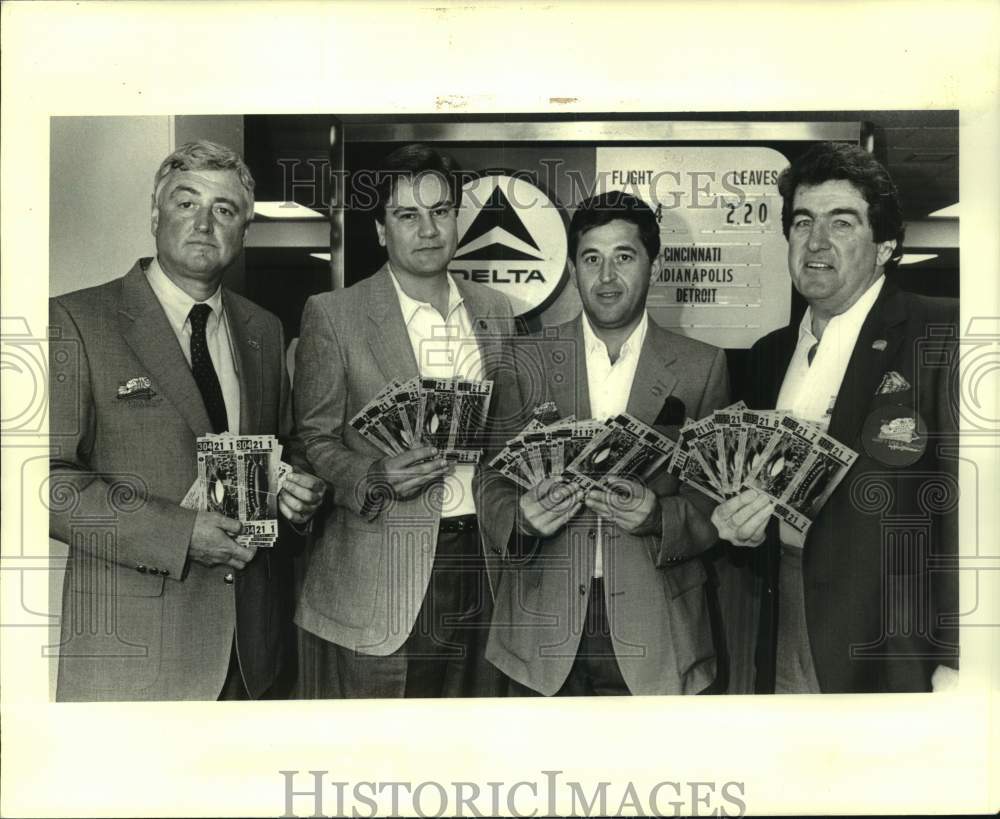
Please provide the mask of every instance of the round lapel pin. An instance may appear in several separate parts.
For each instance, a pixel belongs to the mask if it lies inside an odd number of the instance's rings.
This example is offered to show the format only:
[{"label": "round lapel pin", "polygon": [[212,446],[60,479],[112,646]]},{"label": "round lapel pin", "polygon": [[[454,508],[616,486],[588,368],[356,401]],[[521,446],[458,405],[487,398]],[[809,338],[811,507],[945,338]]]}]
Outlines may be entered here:
[{"label": "round lapel pin", "polygon": [[903,467],[910,466],[921,458],[926,450],[928,442],[926,425],[920,415],[912,408],[897,403],[876,408],[868,417],[862,429],[862,444],[868,455],[884,465],[895,467]]}]

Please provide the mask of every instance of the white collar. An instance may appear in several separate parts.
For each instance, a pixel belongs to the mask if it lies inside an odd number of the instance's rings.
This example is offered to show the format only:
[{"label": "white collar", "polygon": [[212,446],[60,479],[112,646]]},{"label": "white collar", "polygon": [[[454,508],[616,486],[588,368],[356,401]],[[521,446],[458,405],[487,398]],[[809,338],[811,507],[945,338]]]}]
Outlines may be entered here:
[{"label": "white collar", "polygon": [[[622,345],[617,362],[635,352],[636,354],[642,347],[648,330],[648,312],[644,310],[640,322]],[[582,319],[585,348],[588,355],[602,354],[610,360],[607,346],[595,333],[585,311],[581,313]]]},{"label": "white collar", "polygon": [[[878,297],[885,282],[885,276],[881,274],[858,299],[852,306],[842,313],[831,317],[824,331],[824,336],[832,328],[841,333],[850,332],[856,337],[867,316]],[[813,341],[817,340],[812,330],[812,322],[813,312],[811,306],[806,309],[800,324],[798,338],[806,337]]]},{"label": "white collar", "polygon": [[[188,318],[192,306],[198,302],[175,283],[166,275],[155,257],[147,268],[147,278],[151,287],[164,309],[172,324],[179,328],[183,327]],[[222,313],[222,289],[221,284],[212,295],[202,303],[208,304],[213,310],[210,321],[220,320]]]},{"label": "white collar", "polygon": [[[389,274],[397,295],[403,315],[405,325],[409,325],[416,312],[423,307],[434,308],[429,302],[422,302],[412,298],[401,287],[391,267],[387,264]],[[460,305],[464,303],[464,299],[451,275],[446,273],[445,276],[449,286],[448,316]]]}]

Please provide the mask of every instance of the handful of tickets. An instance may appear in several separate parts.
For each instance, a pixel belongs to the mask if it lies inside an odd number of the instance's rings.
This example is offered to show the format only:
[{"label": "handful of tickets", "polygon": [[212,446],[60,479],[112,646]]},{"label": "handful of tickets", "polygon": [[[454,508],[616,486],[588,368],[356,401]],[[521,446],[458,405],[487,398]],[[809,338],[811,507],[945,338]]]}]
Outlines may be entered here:
[{"label": "handful of tickets", "polygon": [[821,431],[817,426],[801,421],[782,411],[752,411],[740,402],[695,422],[689,422],[681,428],[678,448],[669,469],[683,481],[719,503],[748,487],[754,488],[768,496],[775,503],[775,515],[803,535],[820,509],[856,460],[858,454]]},{"label": "handful of tickets", "polygon": [[478,463],[482,452],[480,441],[485,428],[493,387],[493,381],[415,377],[405,382],[391,381],[350,420],[349,425],[380,450],[390,456],[424,445],[437,447],[441,457],[457,463]]},{"label": "handful of tickets", "polygon": [[576,484],[585,489],[610,487],[615,478],[631,478],[647,480],[670,462],[675,446],[673,441],[630,415],[622,414],[606,421],[594,420],[576,421],[573,415],[556,421],[546,417],[547,406],[543,405],[521,433],[509,441],[503,450],[491,460],[490,465],[506,477],[528,490],[547,477],[558,477],[567,483]]},{"label": "handful of tickets", "polygon": [[202,435],[197,440],[198,476],[181,503],[181,507],[203,511],[214,511],[241,522],[244,527],[236,539],[241,545],[273,546],[278,534],[277,511],[277,496],[285,477],[293,469],[281,460],[282,446],[273,435],[240,435],[228,433]]}]

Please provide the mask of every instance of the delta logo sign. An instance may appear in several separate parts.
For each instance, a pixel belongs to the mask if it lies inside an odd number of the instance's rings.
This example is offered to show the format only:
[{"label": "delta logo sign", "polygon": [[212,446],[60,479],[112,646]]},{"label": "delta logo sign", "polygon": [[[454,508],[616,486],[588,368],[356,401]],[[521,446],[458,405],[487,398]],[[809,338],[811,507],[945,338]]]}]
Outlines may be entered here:
[{"label": "delta logo sign", "polygon": [[459,244],[449,268],[451,274],[490,286],[508,296],[515,314],[522,315],[541,309],[558,293],[566,272],[567,241],[565,224],[558,208],[538,187],[522,178],[499,174],[486,174],[464,185],[462,206],[458,213]]}]

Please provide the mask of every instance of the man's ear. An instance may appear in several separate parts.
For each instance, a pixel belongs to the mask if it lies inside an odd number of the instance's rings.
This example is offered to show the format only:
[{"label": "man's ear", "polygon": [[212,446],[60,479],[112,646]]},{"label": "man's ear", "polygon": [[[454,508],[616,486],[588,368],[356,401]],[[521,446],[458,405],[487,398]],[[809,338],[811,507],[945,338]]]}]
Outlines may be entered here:
[{"label": "man's ear", "polygon": [[375,224],[379,245],[386,248],[385,233],[385,224],[376,219]]},{"label": "man's ear", "polygon": [[892,256],[897,246],[896,240],[889,240],[878,243],[876,251],[876,264],[880,267],[884,266]]},{"label": "man's ear", "polygon": [[250,226],[254,217],[254,208],[255,202],[251,200],[248,195],[245,199],[247,214],[246,220],[242,232],[242,243],[245,245]]},{"label": "man's ear", "polygon": [[159,212],[155,194],[153,194],[151,198],[151,232],[155,238],[157,232]]},{"label": "man's ear", "polygon": [[658,253],[651,263],[650,285],[658,281],[662,270],[662,256]]},{"label": "man's ear", "polygon": [[568,258],[566,263],[571,279],[576,286],[579,287],[577,277],[577,271],[574,262]]}]

